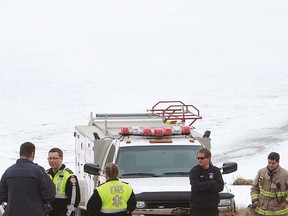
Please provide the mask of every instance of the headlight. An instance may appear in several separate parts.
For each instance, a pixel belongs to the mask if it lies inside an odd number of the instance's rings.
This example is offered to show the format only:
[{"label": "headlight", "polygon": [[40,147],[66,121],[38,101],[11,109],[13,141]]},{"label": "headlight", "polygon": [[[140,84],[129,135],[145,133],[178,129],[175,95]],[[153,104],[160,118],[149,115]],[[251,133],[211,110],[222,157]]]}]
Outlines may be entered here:
[{"label": "headlight", "polygon": [[231,204],[231,199],[221,199],[219,203],[219,206],[230,206]]},{"label": "headlight", "polygon": [[145,202],[143,201],[137,201],[136,206],[138,208],[145,208],[146,206]]}]

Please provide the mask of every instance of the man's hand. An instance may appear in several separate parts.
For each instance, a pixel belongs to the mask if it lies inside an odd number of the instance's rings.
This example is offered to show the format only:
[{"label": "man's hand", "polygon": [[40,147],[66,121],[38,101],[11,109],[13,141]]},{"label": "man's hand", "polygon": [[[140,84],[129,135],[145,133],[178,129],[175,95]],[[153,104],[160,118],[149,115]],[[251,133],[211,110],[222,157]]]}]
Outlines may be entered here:
[{"label": "man's hand", "polygon": [[253,204],[257,206],[261,205],[260,204],[260,202],[258,201],[254,201]]},{"label": "man's hand", "polygon": [[75,216],[75,211],[71,211],[71,213],[69,213],[69,211],[65,214],[68,216]]},{"label": "man's hand", "polygon": [[44,204],[44,207],[45,215],[49,215],[49,214],[53,209],[50,203],[48,202]]},{"label": "man's hand", "polygon": [[279,203],[279,207],[283,209],[287,207],[287,203],[283,202],[280,204]]}]

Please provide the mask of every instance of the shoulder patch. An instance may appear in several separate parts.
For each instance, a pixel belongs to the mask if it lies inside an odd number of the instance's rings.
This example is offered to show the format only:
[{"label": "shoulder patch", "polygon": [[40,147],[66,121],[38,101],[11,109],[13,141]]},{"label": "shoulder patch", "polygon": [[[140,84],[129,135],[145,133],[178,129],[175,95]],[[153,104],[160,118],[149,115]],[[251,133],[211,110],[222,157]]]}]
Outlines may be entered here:
[{"label": "shoulder patch", "polygon": [[49,169],[47,169],[46,172],[48,175],[52,175],[53,172],[51,168]]},{"label": "shoulder patch", "polygon": [[70,179],[70,181],[73,185],[76,184],[77,181],[75,177],[73,175]]},{"label": "shoulder patch", "polygon": [[65,172],[66,171],[70,174],[74,174],[73,171],[68,168],[65,168]]}]

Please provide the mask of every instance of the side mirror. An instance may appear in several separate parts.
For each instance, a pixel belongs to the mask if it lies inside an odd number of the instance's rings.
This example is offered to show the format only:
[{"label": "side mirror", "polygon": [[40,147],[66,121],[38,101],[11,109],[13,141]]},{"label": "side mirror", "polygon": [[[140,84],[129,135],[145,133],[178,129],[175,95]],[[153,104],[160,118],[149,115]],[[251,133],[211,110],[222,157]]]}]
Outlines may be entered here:
[{"label": "side mirror", "polygon": [[89,174],[96,175],[100,175],[100,170],[101,170],[99,165],[97,164],[90,163],[86,163],[85,165],[84,163],[84,172],[88,173]]},{"label": "side mirror", "polygon": [[237,171],[237,163],[233,162],[225,162],[227,163],[223,163],[222,170],[222,174],[227,174]]}]

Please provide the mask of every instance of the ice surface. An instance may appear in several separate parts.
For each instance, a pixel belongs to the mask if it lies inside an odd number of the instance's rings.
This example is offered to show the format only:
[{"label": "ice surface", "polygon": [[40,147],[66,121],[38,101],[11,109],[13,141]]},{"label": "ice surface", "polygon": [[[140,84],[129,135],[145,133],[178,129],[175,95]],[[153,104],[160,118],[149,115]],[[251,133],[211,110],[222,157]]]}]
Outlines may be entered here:
[{"label": "ice surface", "polygon": [[[160,100],[181,100],[188,104],[193,104],[199,109],[203,119],[196,122],[195,127],[201,132],[211,130],[213,160],[220,165],[225,161],[236,161],[239,167],[238,171],[224,177],[227,184],[231,184],[236,177],[253,178],[258,169],[266,165],[266,158],[269,152],[276,151],[281,154],[281,166],[288,168],[287,150],[288,124],[287,116],[288,104],[288,66],[287,62],[288,46],[288,37],[287,1],[274,2],[258,0],[254,1],[207,1],[149,0],[142,1],[126,0],[122,1],[110,0],[105,1],[91,0],[84,1],[73,0],[49,1],[27,0],[0,0],[0,136],[2,144],[0,170],[0,174],[18,158],[19,145],[26,141],[31,141],[37,145],[36,162],[48,169],[47,152],[52,146],[64,149],[64,162],[73,169],[74,165],[74,125],[87,124],[91,110],[95,113],[122,112],[144,112]],[[232,190],[238,191],[236,196],[237,204],[245,206],[249,200],[248,190],[233,186]]]}]

